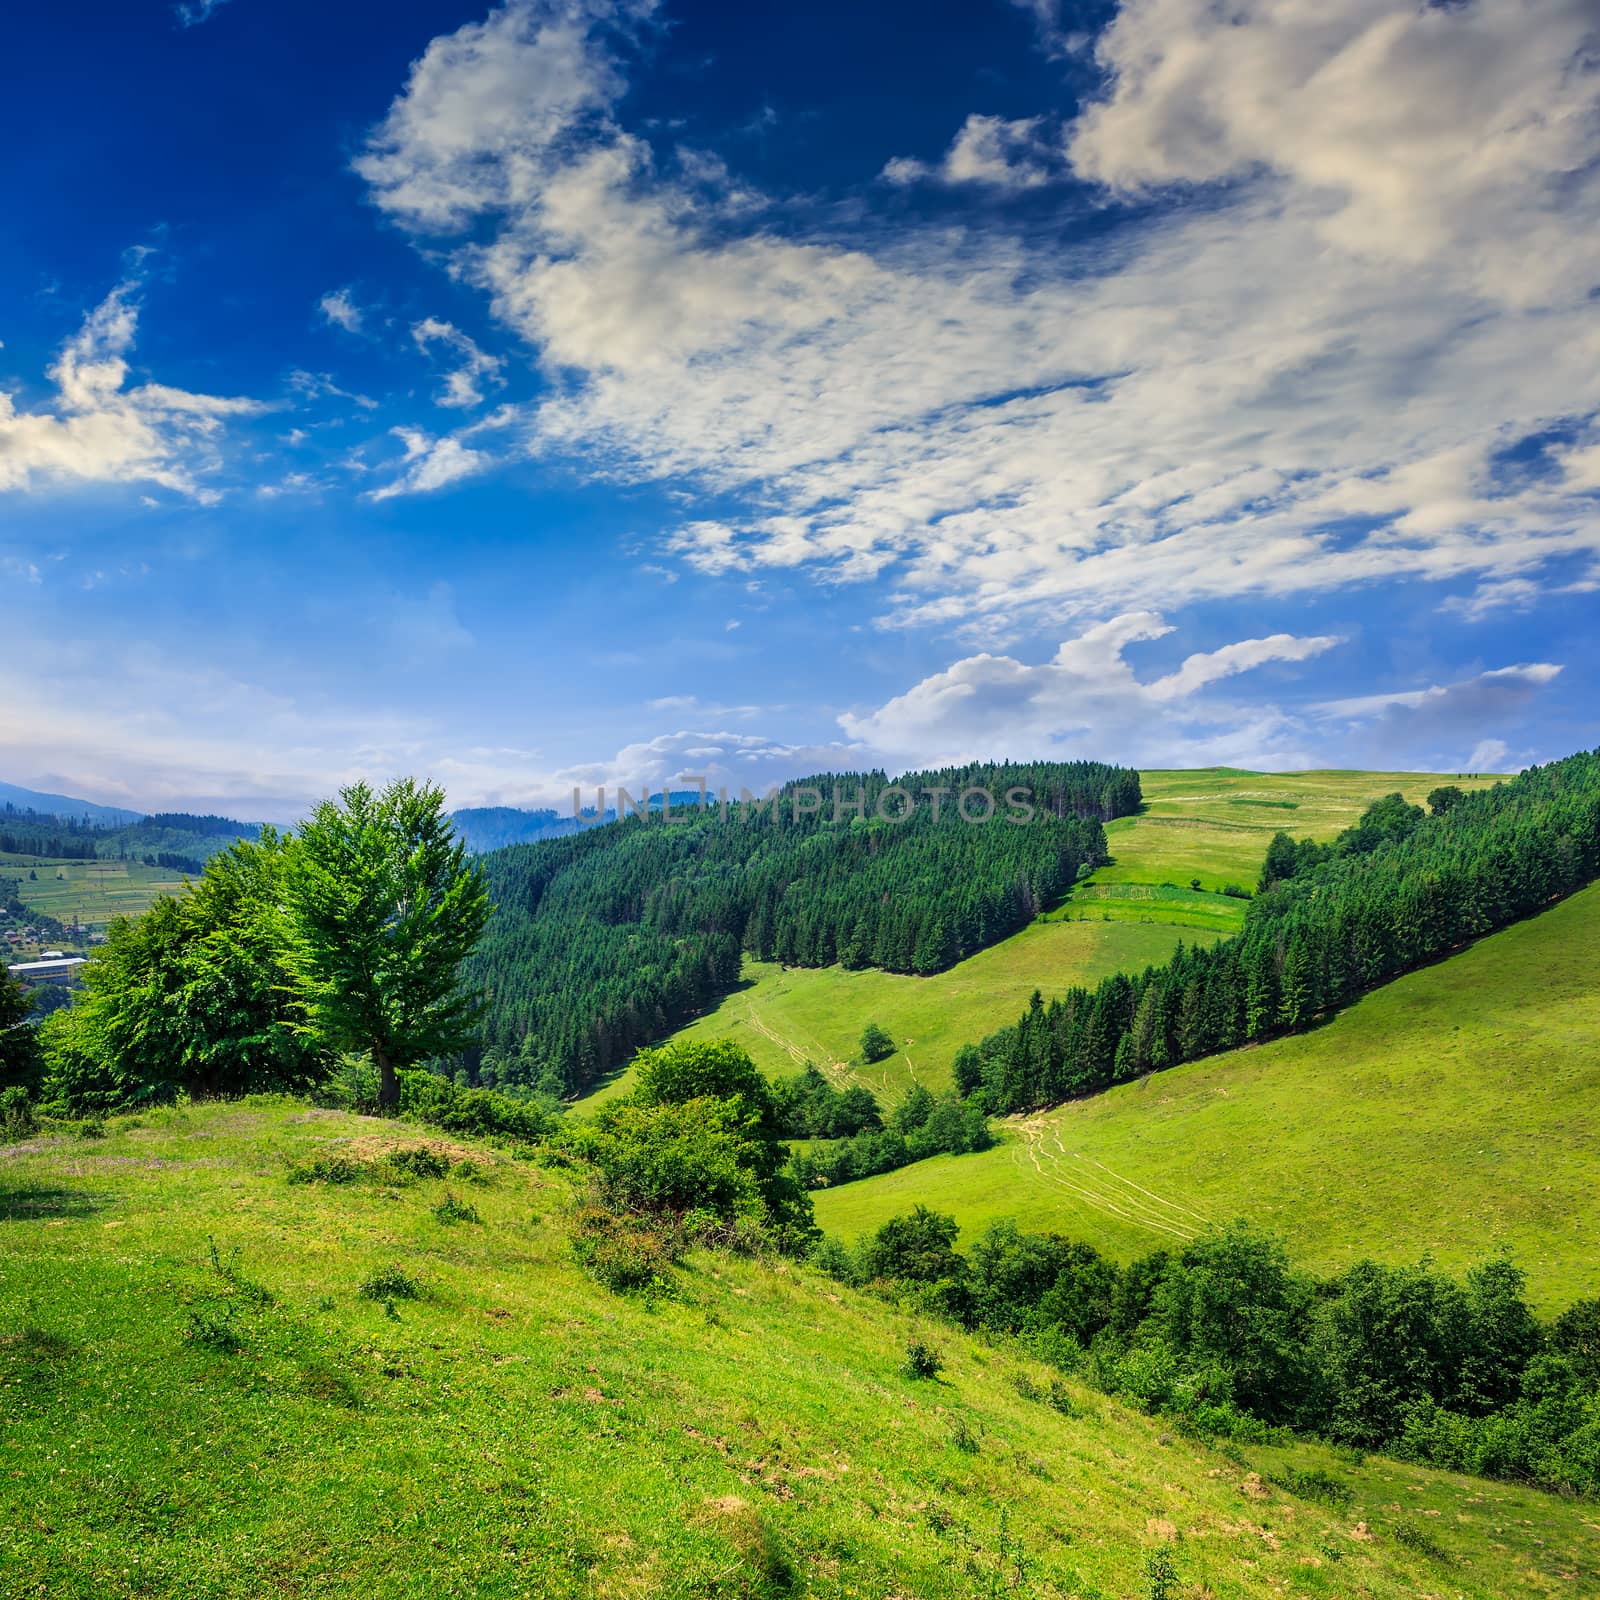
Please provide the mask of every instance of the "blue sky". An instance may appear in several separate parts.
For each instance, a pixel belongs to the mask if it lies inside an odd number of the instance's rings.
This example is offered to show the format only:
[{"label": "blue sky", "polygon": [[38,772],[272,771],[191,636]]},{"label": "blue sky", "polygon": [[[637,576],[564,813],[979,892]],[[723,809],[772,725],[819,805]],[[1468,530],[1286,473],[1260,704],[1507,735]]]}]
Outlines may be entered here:
[{"label": "blue sky", "polygon": [[833,765],[908,766],[972,756],[1088,755],[1149,765],[1368,766],[1503,770],[1600,742],[1594,625],[1600,561],[1600,37],[1591,0],[1513,0],[1420,7],[1409,0],[1152,0],[777,7],[583,0],[473,4],[106,1],[16,12],[4,26],[8,159],[0,176],[0,614],[6,643],[0,778],[112,802],[288,818],[342,781],[416,771],[439,778],[456,803],[570,801],[571,787],[705,775],[751,786]]}]

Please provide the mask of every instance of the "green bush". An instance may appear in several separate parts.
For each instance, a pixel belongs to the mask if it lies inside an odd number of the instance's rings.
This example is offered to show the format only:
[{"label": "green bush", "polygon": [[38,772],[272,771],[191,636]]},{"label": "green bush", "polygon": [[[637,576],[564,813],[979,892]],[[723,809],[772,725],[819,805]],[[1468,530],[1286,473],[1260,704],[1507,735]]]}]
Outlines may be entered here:
[{"label": "green bush", "polygon": [[904,1358],[899,1369],[903,1377],[915,1380],[935,1380],[943,1368],[943,1360],[937,1351],[925,1343],[917,1340],[912,1340],[906,1345]]},{"label": "green bush", "polygon": [[379,1269],[370,1275],[359,1287],[358,1293],[362,1298],[391,1302],[397,1300],[419,1300],[422,1296],[422,1286],[396,1264]]},{"label": "green bush", "polygon": [[399,1072],[399,1113],[404,1117],[456,1135],[483,1138],[503,1138],[533,1145],[547,1137],[560,1125],[559,1113],[541,1101],[523,1101],[485,1089],[463,1088],[425,1069]]},{"label": "green bush", "polygon": [[679,1236],[669,1223],[648,1224],[636,1218],[624,1217],[602,1206],[582,1206],[572,1219],[571,1236],[575,1255],[597,1281],[614,1292],[644,1292],[651,1295],[669,1294],[673,1288],[672,1270],[682,1254]]},{"label": "green bush", "polygon": [[482,1220],[476,1208],[469,1203],[458,1201],[453,1193],[447,1190],[443,1199],[433,1210],[434,1217],[443,1224],[448,1225],[463,1223],[480,1224]]},{"label": "green bush", "polygon": [[862,1059],[869,1064],[884,1060],[895,1051],[895,1045],[893,1039],[883,1027],[875,1022],[868,1022],[860,1037],[859,1046]]},{"label": "green bush", "polygon": [[27,1090],[18,1084],[0,1091],[0,1135],[13,1139],[25,1139],[39,1132],[39,1123]]},{"label": "green bush", "polygon": [[429,1179],[442,1178],[450,1172],[451,1162],[449,1158],[425,1145],[396,1149],[387,1153],[386,1160],[394,1169],[411,1177]]},{"label": "green bush", "polygon": [[292,1184],[321,1183],[344,1185],[367,1181],[373,1177],[373,1164],[354,1160],[345,1156],[315,1157],[309,1162],[289,1161],[287,1169],[287,1181]]}]

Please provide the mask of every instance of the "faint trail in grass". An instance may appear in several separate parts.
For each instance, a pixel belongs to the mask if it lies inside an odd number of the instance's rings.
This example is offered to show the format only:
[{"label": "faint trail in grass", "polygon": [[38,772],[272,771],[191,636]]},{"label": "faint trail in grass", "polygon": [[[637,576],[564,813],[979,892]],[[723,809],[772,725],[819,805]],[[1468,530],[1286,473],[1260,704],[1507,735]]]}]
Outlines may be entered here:
[{"label": "faint trail in grass", "polygon": [[1038,1179],[1076,1197],[1096,1209],[1148,1230],[1166,1233],[1182,1239],[1193,1238],[1197,1230],[1176,1218],[1158,1211],[1151,1205],[1122,1190],[1113,1189],[1084,1174],[1063,1175],[1059,1169],[1067,1159],[1064,1154],[1051,1155],[1044,1148],[1045,1135],[1055,1133],[1059,1144],[1059,1133],[1038,1119],[1026,1119],[1017,1125],[1023,1137],[1026,1152]]}]

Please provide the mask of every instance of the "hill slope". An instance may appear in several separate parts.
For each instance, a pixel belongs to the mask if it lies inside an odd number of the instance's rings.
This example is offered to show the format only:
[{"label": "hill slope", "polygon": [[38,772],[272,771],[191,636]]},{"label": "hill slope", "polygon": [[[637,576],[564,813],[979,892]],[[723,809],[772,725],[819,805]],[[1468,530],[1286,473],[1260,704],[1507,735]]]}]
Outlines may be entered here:
[{"label": "hill slope", "polygon": [[[933,977],[850,971],[840,966],[798,969],[745,960],[740,986],[681,1031],[680,1037],[734,1039],[771,1075],[789,1074],[808,1058],[838,1081],[865,1081],[886,1103],[899,1099],[916,1081],[936,1090],[948,1085],[955,1051],[1018,1015],[1036,987],[1048,998],[1076,984],[1092,985],[1113,971],[1136,972],[1167,959],[1180,939],[1189,945],[1232,934],[1243,924],[1246,901],[1221,893],[1224,886],[1255,887],[1272,835],[1281,828],[1325,842],[1356,821],[1371,802],[1396,790],[1415,804],[1445,780],[1470,791],[1499,781],[1392,772],[1251,773],[1230,769],[1142,772],[1143,806],[1137,815],[1114,819],[1104,826],[1113,861],[1095,870],[1025,929]],[[866,1022],[879,1021],[901,1047],[893,1058],[855,1075],[847,1070]],[[626,1077],[603,1088],[597,1100],[625,1087]]]},{"label": "hill slope", "polygon": [[[282,1157],[417,1139],[406,1129],[280,1103],[246,1103],[123,1121],[102,1142],[38,1141],[0,1154],[0,1364],[8,1423],[0,1448],[0,1561],[9,1593],[77,1597],[340,1597],[903,1596],[1144,1597],[1143,1553],[1167,1542],[1186,1593],[1224,1600],[1294,1594],[1480,1600],[1595,1592],[1600,1544],[1591,1506],[1374,1459],[1355,1467],[1313,1447],[1209,1450],[1071,1384],[1069,1416],[1018,1391],[1016,1375],[1049,1384],[1036,1363],[933,1329],[803,1269],[697,1255],[676,1298],[651,1307],[604,1293],[571,1265],[561,1223],[565,1177],[483,1154],[492,1182],[463,1186],[484,1222],[446,1227],[434,1218],[441,1182],[386,1189],[286,1184]],[[1338,1514],[1263,1483],[1290,1463],[1344,1480],[1354,1503]],[[398,1260],[421,1279],[426,1297],[386,1308],[356,1293],[365,1276]],[[931,1333],[948,1361],[941,1382],[914,1384],[896,1371],[908,1336]],[[207,1345],[184,1331],[223,1328]]]},{"label": "hill slope", "polygon": [[1311,1033],[1177,1067],[1035,1117],[1007,1120],[1005,1142],[987,1153],[932,1161],[817,1195],[818,1222],[848,1237],[919,1201],[953,1213],[969,1229],[1002,1215],[1083,1238],[1124,1260],[1180,1239],[1207,1221],[1243,1216],[1284,1234],[1297,1261],[1332,1271],[1362,1253],[1405,1262],[1429,1251],[1443,1266],[1457,1269],[1503,1240],[1512,1246],[1536,1300],[1553,1307],[1600,1291],[1593,1241],[1600,1231],[1600,958],[1592,938],[1600,922],[1600,884],[1547,911],[1369,995]]}]

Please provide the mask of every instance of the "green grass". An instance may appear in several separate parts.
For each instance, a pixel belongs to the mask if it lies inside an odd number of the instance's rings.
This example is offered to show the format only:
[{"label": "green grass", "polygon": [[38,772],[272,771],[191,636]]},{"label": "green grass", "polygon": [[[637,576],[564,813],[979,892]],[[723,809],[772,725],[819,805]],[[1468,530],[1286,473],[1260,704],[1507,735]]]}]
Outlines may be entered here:
[{"label": "green grass", "polygon": [[851,1237],[919,1201],[955,1214],[968,1233],[1003,1215],[1087,1240],[1121,1259],[1180,1242],[1206,1222],[1243,1216],[1284,1236],[1295,1259],[1327,1273],[1361,1256],[1407,1262],[1426,1254],[1456,1270],[1507,1243],[1529,1276],[1531,1295],[1548,1310],[1600,1292],[1600,1019],[1600,884],[1540,915],[1376,991],[1311,1033],[1188,1064],[1038,1116],[1003,1121],[1004,1143],[981,1155],[939,1158],[818,1195],[818,1218],[829,1230]]},{"label": "green grass", "polygon": [[[923,1322],[801,1269],[697,1253],[675,1298],[650,1304],[610,1296],[575,1268],[565,1237],[566,1177],[471,1151],[491,1172],[470,1194],[482,1226],[446,1226],[435,1217],[446,1183],[288,1185],[283,1162],[416,1141],[417,1133],[284,1103],[244,1103],[113,1121],[104,1140],[37,1139],[0,1155],[0,1592],[59,1600],[254,1600],[264,1595],[400,1600],[786,1596],[1131,1600],[1145,1595],[1144,1551],[1168,1539],[1185,1596],[1493,1600],[1596,1592],[1600,1541],[1594,1506],[1374,1459],[1356,1467],[1314,1447],[1212,1451],[1072,1384],[1072,1417],[1020,1395],[1016,1375],[1049,1381],[1036,1363]],[[1355,1502],[1341,1514],[1267,1486],[1285,1465],[1325,1470],[1349,1484]],[[364,1299],[361,1285],[397,1263],[422,1287],[420,1300]],[[939,1381],[913,1382],[898,1372],[913,1337],[934,1344],[944,1361]],[[1425,1528],[1447,1557],[1439,1562],[1396,1538],[1406,1522]]]},{"label": "green grass", "polygon": [[[1203,934],[1166,924],[1140,925],[1126,921],[1074,921],[1048,917],[937,976],[921,977],[867,970],[784,968],[774,963],[745,962],[743,986],[674,1037],[693,1040],[732,1039],[748,1050],[762,1070],[772,1076],[793,1075],[810,1060],[838,1084],[865,1083],[887,1104],[896,1101],[917,1081],[936,1090],[948,1086],[955,1051],[1023,1011],[1034,988],[1048,993],[1166,960],[1181,937],[1192,942]],[[898,1048],[893,1056],[870,1066],[856,1063],[860,1033],[869,1020],[886,1027]],[[615,1078],[584,1104],[595,1104],[628,1089],[632,1071]]]},{"label": "green grass", "polygon": [[1355,822],[1372,801],[1396,790],[1418,805],[1434,787],[1450,782],[1467,791],[1492,785],[1497,778],[1391,772],[1322,771],[1272,775],[1216,767],[1212,769],[1140,772],[1145,806],[1138,816],[1113,820],[1105,829],[1114,864],[1095,873],[1094,884],[1189,884],[1196,878],[1205,890],[1218,891],[1230,883],[1253,891],[1272,835],[1278,831],[1325,840]]},{"label": "green grass", "polygon": [[[111,918],[120,915],[139,915],[161,895],[177,893],[183,887],[183,876],[168,869],[149,867],[137,862],[109,861],[59,861],[33,856],[0,854],[0,877],[21,878],[17,893],[25,907],[69,924],[76,920],[86,927],[102,929]],[[28,879],[29,870],[37,872],[36,882]]]}]

